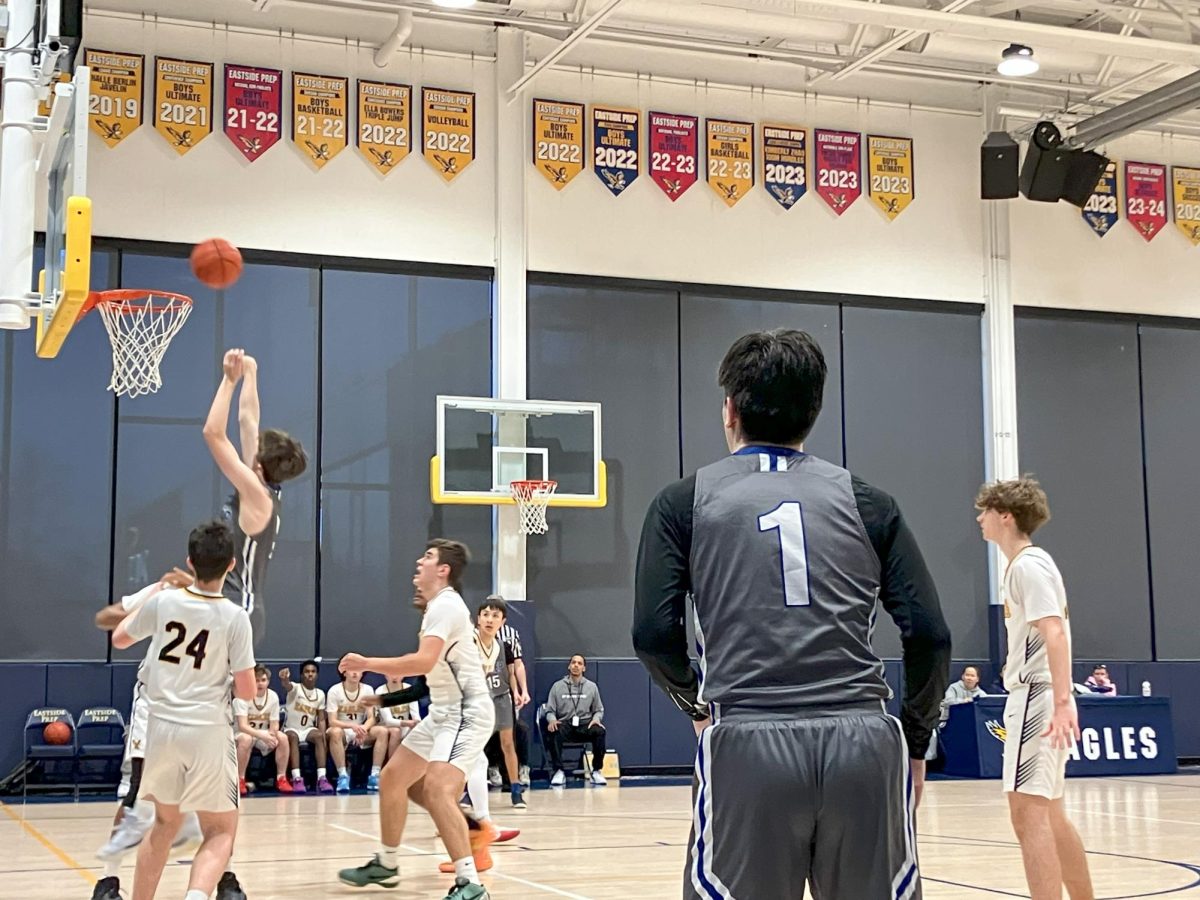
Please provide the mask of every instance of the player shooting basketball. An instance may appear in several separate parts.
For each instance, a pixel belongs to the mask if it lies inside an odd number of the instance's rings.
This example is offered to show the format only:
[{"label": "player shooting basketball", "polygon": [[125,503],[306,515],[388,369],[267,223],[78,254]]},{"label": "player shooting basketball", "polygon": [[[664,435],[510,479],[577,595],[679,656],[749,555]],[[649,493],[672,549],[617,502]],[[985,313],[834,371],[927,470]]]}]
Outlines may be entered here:
[{"label": "player shooting basketball", "polygon": [[[260,408],[257,384],[257,362],[240,349],[230,349],[223,359],[223,378],[217,390],[202,433],[216,464],[236,490],[222,510],[222,516],[235,532],[236,566],[225,581],[224,595],[250,613],[256,647],[260,645],[265,632],[265,578],[278,534],[283,483],[301,475],[307,467],[307,457],[301,444],[285,432],[277,429],[259,430]],[[242,382],[238,413],[241,453],[237,451],[227,435],[227,426],[233,391]]]}]

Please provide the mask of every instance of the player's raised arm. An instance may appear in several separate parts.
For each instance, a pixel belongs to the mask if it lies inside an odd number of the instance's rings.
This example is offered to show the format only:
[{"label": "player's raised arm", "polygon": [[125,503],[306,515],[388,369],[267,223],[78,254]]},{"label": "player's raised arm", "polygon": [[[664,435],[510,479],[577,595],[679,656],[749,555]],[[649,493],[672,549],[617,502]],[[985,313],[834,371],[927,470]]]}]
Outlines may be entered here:
[{"label": "player's raised arm", "polygon": [[248,466],[253,468],[258,453],[260,421],[260,405],[257,382],[257,361],[247,354],[243,359],[243,373],[241,390],[239,395],[238,418],[242,461]]},{"label": "player's raised arm", "polygon": [[425,635],[421,639],[417,652],[397,657],[386,658],[378,657],[367,657],[354,653],[346,654],[342,659],[339,666],[340,671],[366,671],[373,672],[397,679],[428,674],[440,658],[446,642],[440,637]]},{"label": "player's raised arm", "polygon": [[239,525],[246,534],[256,534],[266,526],[273,509],[272,499],[259,475],[240,458],[227,434],[228,420],[233,392],[244,373],[244,352],[238,348],[226,352],[223,363],[223,376],[215,395],[203,431],[204,437],[215,462],[237,491],[241,501]]}]

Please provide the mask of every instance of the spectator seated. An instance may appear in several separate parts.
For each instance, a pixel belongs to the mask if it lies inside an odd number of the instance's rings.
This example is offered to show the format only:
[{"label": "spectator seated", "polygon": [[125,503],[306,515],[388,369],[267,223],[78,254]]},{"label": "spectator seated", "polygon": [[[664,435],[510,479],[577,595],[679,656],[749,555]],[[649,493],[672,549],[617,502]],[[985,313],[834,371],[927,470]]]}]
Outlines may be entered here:
[{"label": "spectator seated", "polygon": [[566,777],[563,767],[563,750],[570,745],[590,746],[592,752],[592,770],[589,777],[592,784],[601,786],[607,783],[602,771],[605,753],[606,735],[603,723],[604,707],[596,684],[584,677],[586,658],[580,653],[570,658],[567,675],[555,683],[539,716],[540,731],[544,747],[549,757],[550,782],[553,787],[565,784]]}]

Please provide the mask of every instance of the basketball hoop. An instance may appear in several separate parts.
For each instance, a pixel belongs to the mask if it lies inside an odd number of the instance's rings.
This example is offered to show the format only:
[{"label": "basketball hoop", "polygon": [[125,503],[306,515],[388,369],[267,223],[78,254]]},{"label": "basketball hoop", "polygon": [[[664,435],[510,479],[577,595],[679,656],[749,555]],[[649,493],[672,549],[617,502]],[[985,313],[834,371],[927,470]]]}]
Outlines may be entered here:
[{"label": "basketball hoop", "polygon": [[518,529],[521,534],[544,534],[549,530],[546,516],[547,506],[557,487],[557,482],[550,480],[521,480],[510,482],[512,495],[517,504],[520,520]]},{"label": "basketball hoop", "polygon": [[94,307],[100,314],[112,346],[113,369],[109,387],[118,396],[134,397],[155,392],[163,385],[159,367],[167,348],[190,314],[192,307],[191,298],[165,291],[128,289],[92,292],[82,312]]}]

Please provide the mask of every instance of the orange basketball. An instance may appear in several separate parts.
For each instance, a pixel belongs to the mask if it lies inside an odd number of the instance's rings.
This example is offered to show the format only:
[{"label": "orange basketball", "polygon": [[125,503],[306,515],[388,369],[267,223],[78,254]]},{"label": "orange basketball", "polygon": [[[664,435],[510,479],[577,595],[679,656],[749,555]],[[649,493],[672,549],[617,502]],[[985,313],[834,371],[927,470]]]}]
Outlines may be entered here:
[{"label": "orange basketball", "polygon": [[194,247],[190,257],[191,268],[197,279],[210,288],[217,289],[227,288],[236,282],[243,270],[243,261],[239,250],[228,241],[218,238],[212,238],[199,243]]},{"label": "orange basketball", "polygon": [[70,742],[72,733],[71,727],[67,723],[60,721],[55,721],[46,725],[43,730],[43,736],[45,744],[58,745],[63,745]]}]

